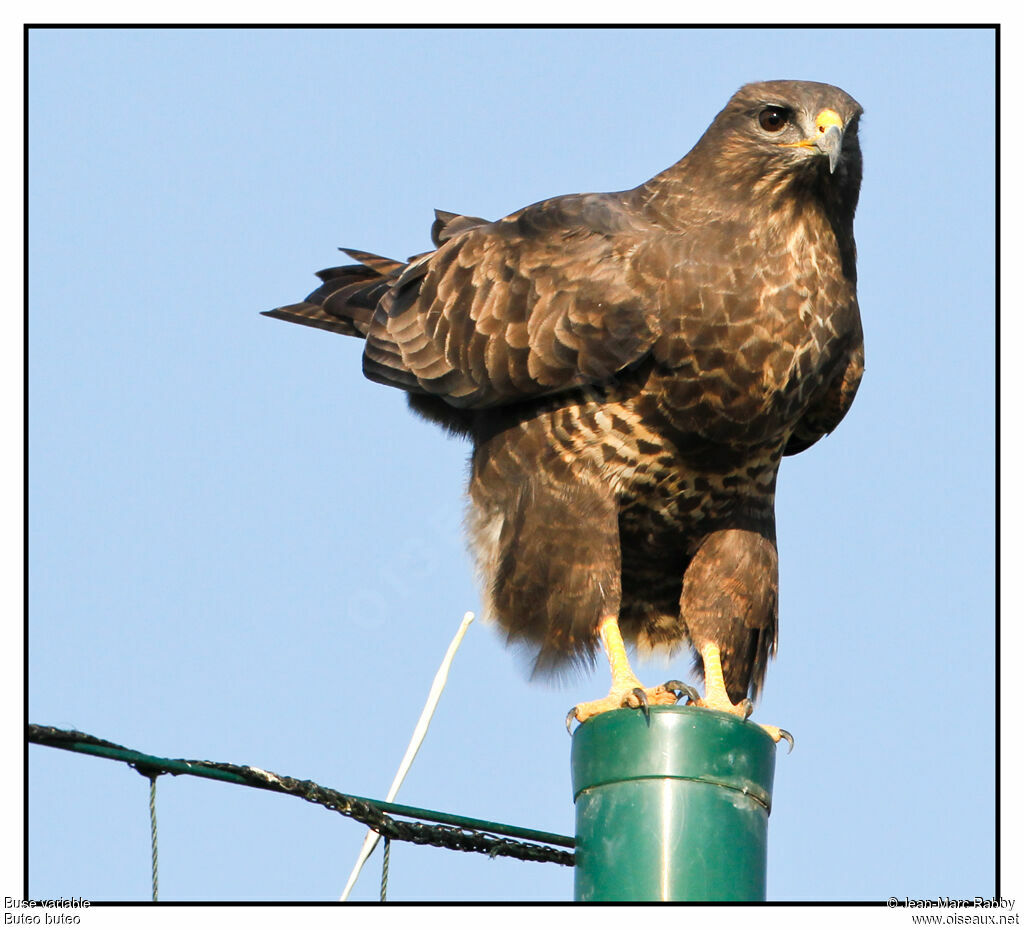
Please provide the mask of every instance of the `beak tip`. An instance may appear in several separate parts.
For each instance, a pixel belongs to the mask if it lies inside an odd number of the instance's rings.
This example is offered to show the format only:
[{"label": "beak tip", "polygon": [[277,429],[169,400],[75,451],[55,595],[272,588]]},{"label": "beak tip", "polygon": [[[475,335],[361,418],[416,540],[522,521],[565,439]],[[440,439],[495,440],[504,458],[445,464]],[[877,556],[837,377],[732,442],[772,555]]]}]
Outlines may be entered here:
[{"label": "beak tip", "polygon": [[828,158],[830,174],[834,174],[841,158],[843,137],[842,130],[835,126],[830,126],[817,140],[817,149]]}]

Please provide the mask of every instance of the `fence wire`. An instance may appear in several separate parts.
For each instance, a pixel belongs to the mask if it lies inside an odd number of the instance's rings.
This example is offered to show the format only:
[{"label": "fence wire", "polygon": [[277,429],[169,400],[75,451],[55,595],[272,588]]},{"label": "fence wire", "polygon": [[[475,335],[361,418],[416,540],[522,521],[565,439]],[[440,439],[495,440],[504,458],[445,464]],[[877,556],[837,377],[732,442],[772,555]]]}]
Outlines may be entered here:
[{"label": "fence wire", "polygon": [[158,879],[158,844],[156,810],[156,787],[157,775],[150,775],[149,808],[151,834],[151,865],[152,887],[152,901],[158,901],[159,897],[158,890],[159,886]]},{"label": "fence wire", "polygon": [[[251,766],[195,760],[173,759],[147,755],[112,742],[79,731],[29,724],[28,742],[123,761],[153,782],[160,774],[191,775],[225,781],[299,797],[362,823],[386,838],[460,851],[515,858],[523,861],[550,862],[568,866],[574,866],[574,838],[556,834],[378,801],[342,793],[310,781],[281,775]],[[390,813],[416,817],[415,821],[394,819]],[[528,842],[523,838],[543,841]]]}]

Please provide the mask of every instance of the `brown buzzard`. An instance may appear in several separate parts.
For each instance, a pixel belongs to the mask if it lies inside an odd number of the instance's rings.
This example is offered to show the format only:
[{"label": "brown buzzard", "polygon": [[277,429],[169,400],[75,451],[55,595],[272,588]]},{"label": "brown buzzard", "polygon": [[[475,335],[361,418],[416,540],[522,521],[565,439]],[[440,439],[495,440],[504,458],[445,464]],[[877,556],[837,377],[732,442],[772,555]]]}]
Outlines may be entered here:
[{"label": "brown buzzard", "polygon": [[[321,271],[322,284],[304,302],[269,311],[267,315],[366,339],[362,368],[367,378],[408,391],[411,408],[473,442],[469,531],[483,581],[487,610],[513,642],[529,644],[538,673],[592,657],[600,641],[611,664],[612,688],[608,697],[572,708],[578,721],[611,708],[673,702],[684,692],[698,705],[748,716],[777,643],[777,562],[773,492],[781,457],[801,452],[837,426],[852,402],[863,371],[862,333],[857,301],[853,220],[862,175],[857,102],[837,87],[811,82],[777,81],[745,85],[735,94],[687,156],[650,180],[626,192],[559,196],[530,206],[495,222],[438,211],[431,234],[436,249],[403,262],[345,249],[358,263]],[[704,699],[678,681],[645,690],[629,667],[623,641],[642,649],[692,649],[706,685]]]}]

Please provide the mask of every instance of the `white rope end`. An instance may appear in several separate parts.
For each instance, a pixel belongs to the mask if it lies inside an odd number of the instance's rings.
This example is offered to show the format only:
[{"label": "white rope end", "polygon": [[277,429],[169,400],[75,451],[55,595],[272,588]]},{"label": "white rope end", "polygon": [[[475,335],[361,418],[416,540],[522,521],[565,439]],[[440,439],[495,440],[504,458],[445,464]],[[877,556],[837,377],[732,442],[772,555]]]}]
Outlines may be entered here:
[{"label": "white rope end", "polygon": [[[472,612],[465,612],[459,627],[448,648],[434,679],[421,715],[414,729],[413,734],[385,800],[389,802],[394,800],[424,739],[433,715],[448,678],[448,673],[456,653],[469,626],[476,617]],[[357,880],[363,866],[375,848],[380,838],[379,833],[368,831],[355,864],[339,900],[346,901]]]}]

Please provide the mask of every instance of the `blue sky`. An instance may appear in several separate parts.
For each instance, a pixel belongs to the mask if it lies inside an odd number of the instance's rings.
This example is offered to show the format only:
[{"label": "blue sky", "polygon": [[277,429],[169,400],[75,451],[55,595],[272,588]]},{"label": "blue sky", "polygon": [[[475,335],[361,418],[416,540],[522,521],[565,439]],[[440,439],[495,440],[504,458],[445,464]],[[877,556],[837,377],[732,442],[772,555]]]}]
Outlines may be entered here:
[{"label": "blue sky", "polygon": [[[30,721],[83,730],[154,754],[246,763],[374,798],[385,794],[442,655],[464,612],[480,605],[461,529],[468,448],[407,412],[402,394],[362,379],[359,342],[266,319],[257,312],[302,298],[346,245],[400,258],[427,248],[433,207],[495,218],[556,193],[631,188],[681,157],[742,82],[790,77],[838,84],[861,102],[865,176],[856,230],[868,370],[852,412],[833,436],[782,465],[777,500],[781,584],[780,650],[756,716],[794,732],[797,751],[778,760],[769,837],[768,897],[786,902],[994,894],[994,209],[993,128],[993,33],[977,30],[821,30],[35,31],[30,38]],[[398,799],[408,804],[572,834],[565,709],[607,691],[607,670],[560,685],[531,683],[494,630],[478,622],[468,632],[426,742]],[[364,834],[360,826],[301,801],[194,779],[159,780],[161,890],[164,900],[330,900],[339,894]],[[144,900],[149,894],[147,781],[121,765],[33,746],[30,752],[30,894]],[[395,844],[389,891],[394,900],[570,900],[571,870]],[[686,675],[689,659],[638,667],[646,681]],[[379,850],[352,899],[375,899]]]}]

